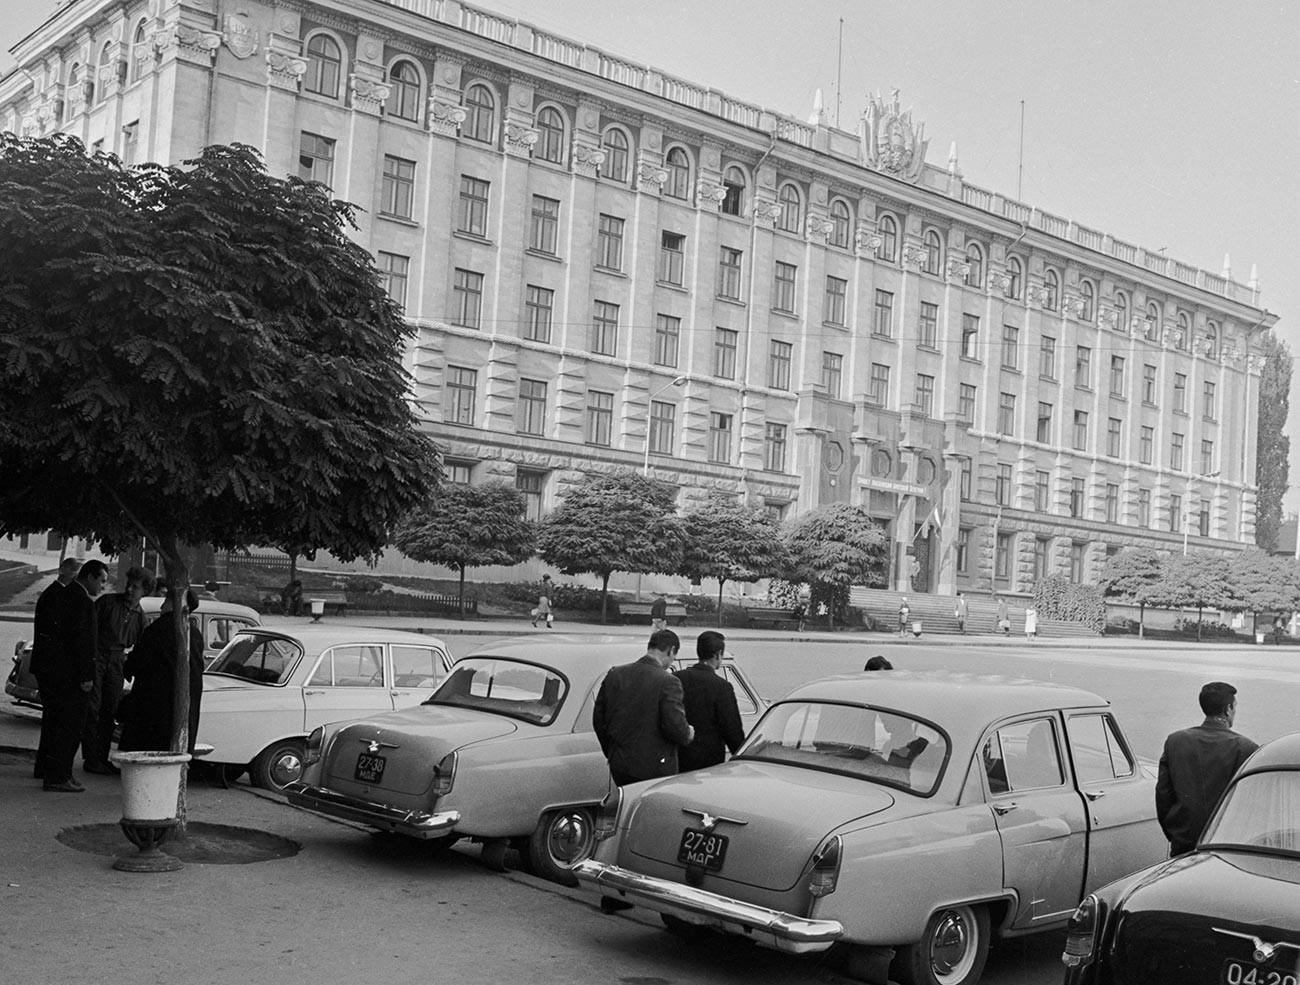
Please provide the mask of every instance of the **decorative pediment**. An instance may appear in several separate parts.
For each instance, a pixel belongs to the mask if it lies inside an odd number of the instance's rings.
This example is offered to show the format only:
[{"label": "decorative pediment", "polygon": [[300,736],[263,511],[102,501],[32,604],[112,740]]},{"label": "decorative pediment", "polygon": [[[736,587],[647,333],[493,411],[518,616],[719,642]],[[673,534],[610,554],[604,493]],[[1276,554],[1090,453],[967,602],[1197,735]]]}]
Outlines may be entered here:
[{"label": "decorative pediment", "polygon": [[877,91],[863,116],[860,132],[860,149],[863,163],[868,167],[912,183],[918,182],[924,166],[928,141],[924,136],[924,126],[913,124],[911,110],[902,111],[899,104],[899,90],[893,88],[888,104]]}]

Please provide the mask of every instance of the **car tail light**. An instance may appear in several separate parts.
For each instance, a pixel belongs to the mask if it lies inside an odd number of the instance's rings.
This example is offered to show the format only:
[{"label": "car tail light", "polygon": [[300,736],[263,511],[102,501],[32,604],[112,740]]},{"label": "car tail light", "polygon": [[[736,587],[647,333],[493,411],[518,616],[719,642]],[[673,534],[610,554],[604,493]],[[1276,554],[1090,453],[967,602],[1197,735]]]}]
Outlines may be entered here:
[{"label": "car tail light", "polygon": [[324,732],[323,727],[317,727],[309,736],[306,744],[303,765],[310,766],[320,761],[323,745]]},{"label": "car tail light", "polygon": [[617,828],[617,823],[622,801],[622,790],[618,787],[612,787],[600,804],[594,820],[594,833],[596,840],[604,840],[614,835]]},{"label": "car tail light", "polygon": [[812,897],[822,897],[834,892],[836,887],[839,873],[842,848],[841,838],[837,834],[824,842],[813,856],[813,867],[809,878],[808,889]]},{"label": "car tail light", "polygon": [[444,796],[451,791],[457,766],[457,755],[454,751],[445,756],[434,769],[433,782],[433,793],[438,797]]},{"label": "car tail light", "polygon": [[1084,967],[1094,960],[1097,938],[1100,927],[1100,905],[1096,895],[1088,895],[1078,906],[1067,923],[1067,936],[1061,960],[1066,967],[1075,969]]}]

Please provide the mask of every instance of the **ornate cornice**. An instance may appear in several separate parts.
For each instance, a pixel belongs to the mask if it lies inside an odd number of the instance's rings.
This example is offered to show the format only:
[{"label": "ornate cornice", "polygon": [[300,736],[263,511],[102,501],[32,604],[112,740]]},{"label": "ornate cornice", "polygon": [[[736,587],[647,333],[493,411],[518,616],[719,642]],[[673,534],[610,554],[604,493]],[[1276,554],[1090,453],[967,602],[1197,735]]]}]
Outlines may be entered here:
[{"label": "ornate cornice", "polygon": [[428,110],[427,115],[429,129],[433,132],[448,136],[455,136],[458,132],[460,126],[467,117],[467,111],[459,104],[450,102],[432,94],[427,101]]},{"label": "ornate cornice", "polygon": [[761,222],[768,228],[773,228],[780,217],[783,208],[774,201],[764,199],[755,201],[752,210],[755,221]]},{"label": "ornate cornice", "polygon": [[972,265],[970,261],[964,257],[950,255],[947,260],[946,267],[946,275],[949,279],[964,280],[969,277],[971,271]]},{"label": "ornate cornice", "polygon": [[391,93],[391,86],[386,83],[369,80],[354,73],[349,76],[349,87],[351,91],[351,102],[354,109],[377,116]]},{"label": "ornate cornice", "polygon": [[607,156],[606,152],[598,147],[594,147],[584,141],[574,140],[570,157],[573,171],[584,176],[594,178],[598,175],[600,168]]},{"label": "ornate cornice", "polygon": [[884,239],[882,235],[869,225],[861,224],[855,232],[855,242],[858,252],[874,256],[883,245]]},{"label": "ornate cornice", "polygon": [[539,132],[535,129],[515,121],[507,121],[505,127],[505,143],[507,152],[520,156],[529,156],[532,148],[539,140]]},{"label": "ornate cornice", "polygon": [[725,186],[718,182],[702,177],[697,179],[697,202],[702,207],[709,207],[716,210],[725,198],[727,193]]},{"label": "ornate cornice", "polygon": [[827,217],[820,215],[809,215],[805,225],[807,238],[828,241],[834,231],[834,223]]},{"label": "ornate cornice", "polygon": [[636,177],[638,190],[643,190],[648,192],[661,193],[669,175],[667,169],[648,161],[643,160],[638,162],[636,170]]},{"label": "ornate cornice", "polygon": [[268,81],[273,87],[293,91],[297,91],[307,67],[307,61],[303,58],[280,51],[269,47],[265,54]]},{"label": "ornate cornice", "polygon": [[901,257],[903,264],[921,267],[927,262],[928,252],[926,248],[912,243],[905,243],[902,248]]}]

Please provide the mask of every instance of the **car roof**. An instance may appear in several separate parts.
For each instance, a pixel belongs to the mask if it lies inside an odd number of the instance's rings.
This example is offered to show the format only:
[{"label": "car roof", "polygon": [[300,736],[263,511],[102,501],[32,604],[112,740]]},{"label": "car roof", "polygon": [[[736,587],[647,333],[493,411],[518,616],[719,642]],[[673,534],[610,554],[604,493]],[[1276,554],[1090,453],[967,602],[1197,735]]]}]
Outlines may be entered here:
[{"label": "car roof", "polygon": [[1258,770],[1282,768],[1300,768],[1300,731],[1279,737],[1264,744],[1250,757],[1244,768],[1247,773]]},{"label": "car roof", "polygon": [[549,635],[541,639],[535,636],[525,636],[501,640],[472,651],[467,657],[499,656],[541,664],[557,670],[571,678],[595,670],[603,671],[609,667],[634,662],[647,653],[645,642],[629,642],[627,637],[613,636],[598,637],[561,635],[553,636]]},{"label": "car roof", "polygon": [[841,675],[819,679],[794,688],[786,699],[836,700],[890,707],[942,723],[977,713],[977,717],[987,722],[1021,714],[1051,709],[1107,706],[1109,702],[1096,694],[1073,686],[998,675],[986,675],[942,670],[928,671],[887,670]]},{"label": "car roof", "polygon": [[318,651],[330,646],[371,643],[394,643],[410,645],[434,645],[447,650],[447,645],[442,639],[428,634],[370,627],[362,625],[349,626],[332,624],[321,624],[258,626],[244,628],[239,631],[239,635],[252,633],[280,636],[299,641],[306,649]]},{"label": "car roof", "polygon": [[[254,623],[260,623],[260,614],[254,608],[241,604],[228,602],[217,599],[199,596],[199,606],[195,614],[212,614],[244,617],[250,619]],[[161,596],[146,596],[139,601],[143,611],[151,615],[158,614],[161,610],[161,606],[164,600]]]}]

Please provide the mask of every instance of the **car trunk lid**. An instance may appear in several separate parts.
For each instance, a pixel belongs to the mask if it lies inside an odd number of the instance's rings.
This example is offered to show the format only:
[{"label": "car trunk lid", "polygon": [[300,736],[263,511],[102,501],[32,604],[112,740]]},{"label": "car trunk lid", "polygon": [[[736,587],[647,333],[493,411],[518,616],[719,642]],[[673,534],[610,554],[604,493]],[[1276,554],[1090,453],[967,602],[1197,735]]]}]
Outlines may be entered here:
[{"label": "car trunk lid", "polygon": [[626,849],[641,859],[678,868],[684,875],[687,865],[678,859],[686,829],[708,830],[727,839],[725,859],[715,875],[721,879],[776,892],[790,891],[805,872],[812,855],[831,830],[889,808],[896,800],[886,790],[857,778],[776,764],[735,761],[724,766],[685,774],[657,784],[640,795],[627,837]]}]

